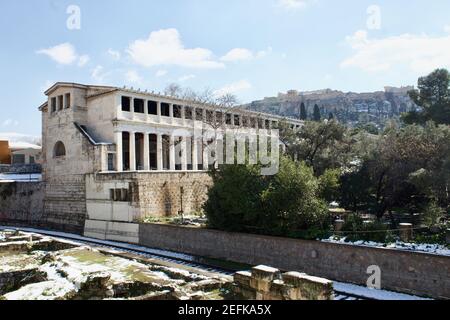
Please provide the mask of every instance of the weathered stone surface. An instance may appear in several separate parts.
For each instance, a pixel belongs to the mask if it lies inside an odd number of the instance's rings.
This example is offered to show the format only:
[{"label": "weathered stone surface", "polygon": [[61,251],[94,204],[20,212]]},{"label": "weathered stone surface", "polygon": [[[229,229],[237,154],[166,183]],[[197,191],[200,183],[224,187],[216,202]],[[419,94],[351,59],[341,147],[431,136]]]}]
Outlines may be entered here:
[{"label": "weathered stone surface", "polygon": [[[230,281],[215,273],[208,272],[209,276],[195,272],[195,268],[177,268],[177,264],[170,264],[166,262],[161,265],[156,264],[157,259],[151,259],[150,263],[144,258],[128,253],[124,254],[113,250],[109,253],[97,250],[87,246],[76,246],[63,240],[61,242],[44,237],[31,243],[21,241],[8,242],[8,238],[18,239],[23,238],[40,237],[36,235],[9,232],[5,233],[0,232],[1,245],[15,250],[0,252],[0,295],[0,299],[27,300],[75,300],[98,299],[125,299],[150,300],[169,299],[188,300],[221,299],[228,289],[227,285]],[[32,251],[33,243],[39,246],[40,251]],[[26,246],[10,246],[18,243]]]},{"label": "weathered stone surface", "polygon": [[413,237],[413,225],[410,223],[400,223],[399,226],[400,231],[399,232],[400,234],[400,238],[402,241],[407,243],[411,241]]},{"label": "weathered stone surface", "polygon": [[[253,268],[251,274],[241,272],[234,275],[234,290],[237,295],[245,299],[258,300],[329,300],[333,299],[333,286],[332,282],[326,279],[310,276],[296,272],[289,272],[282,275],[280,280],[280,270],[264,266],[258,266]],[[250,282],[250,286],[246,285]]]},{"label": "weathered stone surface", "polygon": [[[450,299],[450,257],[416,252],[409,252],[392,249],[363,247],[351,245],[280,238],[267,236],[224,232],[213,230],[156,224],[140,224],[140,244],[144,246],[182,252],[198,256],[204,256],[214,258],[223,258],[250,265],[269,264],[285,270],[301,270],[306,273],[343,282],[355,283],[365,286],[367,281],[367,267],[374,265],[381,266],[383,273],[382,285],[383,289],[411,294]],[[413,280],[408,270],[412,266],[415,270]],[[317,253],[317,257],[313,258],[310,254],[314,249]]]}]

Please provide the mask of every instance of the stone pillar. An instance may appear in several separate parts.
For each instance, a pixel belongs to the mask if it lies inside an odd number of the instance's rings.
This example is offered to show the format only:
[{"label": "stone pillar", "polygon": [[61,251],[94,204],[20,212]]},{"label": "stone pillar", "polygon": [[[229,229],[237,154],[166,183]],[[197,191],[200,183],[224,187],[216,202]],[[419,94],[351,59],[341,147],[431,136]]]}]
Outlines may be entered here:
[{"label": "stone pillar", "polygon": [[345,221],[343,220],[335,220],[334,225],[334,231],[338,232],[342,231],[342,229],[344,225]]},{"label": "stone pillar", "polygon": [[207,142],[208,141],[202,141],[204,147],[203,150],[202,156],[203,166],[203,170],[208,170],[209,168],[209,146]]},{"label": "stone pillar", "polygon": [[135,132],[130,132],[129,135],[129,140],[130,150],[129,149],[130,156],[130,160],[129,158],[130,164],[130,171],[136,171],[136,157],[135,138]]},{"label": "stone pillar", "polygon": [[131,118],[133,119],[135,118],[135,114],[134,110],[135,112],[134,105],[134,98],[130,98],[130,108]]},{"label": "stone pillar", "polygon": [[175,138],[171,133],[170,138],[170,170],[175,171]]},{"label": "stone pillar", "polygon": [[192,164],[193,170],[198,170],[198,140],[196,136],[194,135],[192,138]]},{"label": "stone pillar", "polygon": [[450,229],[447,229],[446,232],[446,240],[447,244],[450,244]]},{"label": "stone pillar", "polygon": [[157,169],[158,171],[162,171],[163,169],[163,149],[162,140],[162,136],[161,134],[157,134]]},{"label": "stone pillar", "polygon": [[181,169],[184,171],[188,170],[187,169],[187,137],[183,136],[182,138],[181,147]]},{"label": "stone pillar", "polygon": [[145,171],[149,171],[150,169],[150,153],[149,138],[149,134],[147,133],[143,133],[143,140],[144,138],[143,147],[143,166]]},{"label": "stone pillar", "polygon": [[409,223],[402,223],[399,225],[400,233],[400,239],[404,242],[408,242],[412,240],[413,236],[413,225]]},{"label": "stone pillar", "polygon": [[158,122],[161,122],[161,102],[159,101],[157,101],[157,116]]},{"label": "stone pillar", "polygon": [[116,171],[118,172],[122,172],[123,170],[123,152],[122,148],[123,142],[122,133],[120,130],[119,132],[115,132],[115,136],[116,152]]},{"label": "stone pillar", "polygon": [[101,171],[103,172],[107,172],[108,170],[108,156],[107,147],[106,145],[102,145],[100,146],[101,160]]}]

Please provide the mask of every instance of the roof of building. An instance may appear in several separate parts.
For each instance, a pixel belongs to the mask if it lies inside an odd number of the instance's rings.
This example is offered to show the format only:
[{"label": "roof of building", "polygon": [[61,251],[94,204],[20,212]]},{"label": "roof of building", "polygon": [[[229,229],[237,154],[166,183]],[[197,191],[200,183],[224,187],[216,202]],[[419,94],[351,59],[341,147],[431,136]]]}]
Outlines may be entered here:
[{"label": "roof of building", "polygon": [[27,142],[19,141],[13,142],[15,141],[10,141],[9,144],[10,149],[14,151],[20,150],[29,149],[41,150],[42,148],[41,146]]},{"label": "roof of building", "polygon": [[[150,92],[147,90],[143,91],[138,89],[123,87],[121,88],[113,86],[92,85],[88,85],[76,83],[62,82],[57,82],[45,92],[46,96],[61,86],[78,88],[95,91],[86,96],[86,98],[92,98],[118,91],[143,95],[154,98],[169,99],[173,101],[177,101],[181,104],[190,104],[194,106],[200,106],[223,110],[230,109],[237,113],[241,112],[248,115],[259,116],[265,116],[269,118],[280,120],[286,119],[295,122],[302,123],[303,121],[293,118],[289,118],[272,114],[243,109],[242,105],[231,108],[228,108],[223,106],[210,104],[188,99],[184,99],[177,97],[165,95],[160,93]],[[40,112],[48,105],[45,103],[39,107]]]}]

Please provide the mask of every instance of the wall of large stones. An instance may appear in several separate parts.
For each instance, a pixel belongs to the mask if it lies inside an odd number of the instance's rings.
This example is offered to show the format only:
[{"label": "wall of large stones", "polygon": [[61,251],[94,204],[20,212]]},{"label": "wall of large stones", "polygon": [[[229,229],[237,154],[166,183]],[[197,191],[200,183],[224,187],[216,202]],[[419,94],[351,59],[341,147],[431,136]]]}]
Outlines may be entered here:
[{"label": "wall of large stones", "polygon": [[135,186],[136,190],[133,195],[135,201],[139,204],[142,214],[149,216],[156,216],[160,217],[175,216],[181,211],[185,214],[190,214],[202,211],[202,206],[206,200],[208,189],[212,182],[207,173],[187,173],[161,173],[148,176],[144,175],[136,180]]},{"label": "wall of large stones", "polygon": [[45,217],[43,207],[44,190],[45,186],[42,182],[12,182],[10,183],[0,183],[0,224],[26,226],[40,226],[45,222]]},{"label": "wall of large stones", "polygon": [[366,285],[369,275],[367,271],[369,266],[376,265],[381,268],[381,288],[395,291],[423,295],[429,295],[435,298],[441,298],[450,299],[450,257],[388,249],[383,249],[291,239],[255,235],[232,233],[211,230],[152,224],[139,224],[139,239],[141,245],[197,255],[255,265],[263,264],[272,266],[280,269],[297,271],[337,281]]},{"label": "wall of large stones", "polygon": [[85,175],[60,175],[48,178],[45,182],[44,209],[45,219],[47,228],[73,233],[82,234],[84,229],[84,223],[87,215],[86,204],[86,190]]},{"label": "wall of large stones", "polygon": [[[141,172],[137,173],[103,173],[87,175],[87,190],[88,218],[93,219],[119,221],[135,221],[145,217],[165,217],[176,216],[181,210],[186,214],[199,212],[207,198],[207,191],[212,182],[208,174],[203,172],[182,172],[178,173],[170,172]],[[125,188],[132,191],[130,203],[118,203],[110,200],[110,189]],[[124,217],[117,216],[119,206]],[[100,219],[97,217],[105,217]]]}]

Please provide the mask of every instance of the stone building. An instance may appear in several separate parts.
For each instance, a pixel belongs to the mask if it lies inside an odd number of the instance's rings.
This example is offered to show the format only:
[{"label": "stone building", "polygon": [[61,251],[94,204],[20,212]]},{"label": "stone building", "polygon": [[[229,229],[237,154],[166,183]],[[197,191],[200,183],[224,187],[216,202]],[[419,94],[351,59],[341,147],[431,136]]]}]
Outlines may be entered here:
[{"label": "stone building", "polygon": [[[248,132],[273,137],[277,123],[285,119],[276,116],[232,108],[228,109],[130,89],[107,86],[97,86],[59,82],[45,92],[49,100],[39,107],[42,114],[42,145],[43,179],[45,183],[44,210],[49,227],[82,233],[85,224],[101,221],[116,222],[132,222],[148,216],[172,216],[181,213],[189,214],[200,211],[205,198],[210,180],[206,170],[220,163],[218,141],[224,143],[225,131]],[[302,122],[295,120],[288,120],[293,128],[300,128]],[[205,137],[206,130],[216,132],[215,139]]]}]

